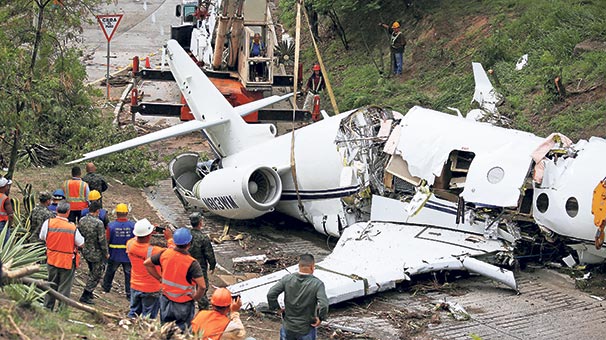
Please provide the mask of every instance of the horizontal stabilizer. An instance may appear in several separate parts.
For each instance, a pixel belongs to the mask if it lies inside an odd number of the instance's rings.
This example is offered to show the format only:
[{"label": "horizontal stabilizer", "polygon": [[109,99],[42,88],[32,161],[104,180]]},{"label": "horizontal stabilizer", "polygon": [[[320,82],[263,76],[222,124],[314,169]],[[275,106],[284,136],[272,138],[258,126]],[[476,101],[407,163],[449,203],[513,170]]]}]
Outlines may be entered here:
[{"label": "horizontal stabilizer", "polygon": [[[502,283],[515,290],[517,286],[512,272],[480,261],[470,257],[507,250],[501,241],[483,239],[478,235],[464,231],[418,225],[377,222],[371,222],[353,224],[346,229],[331,254],[316,265],[314,275],[323,281],[329,301],[333,304],[395,288],[397,283],[407,280],[413,275],[428,272],[446,270],[469,270],[486,276]],[[286,274],[298,271],[295,266],[269,275],[238,283],[229,287],[231,293],[240,295],[245,308],[258,307],[266,302],[266,295],[270,288]]]},{"label": "horizontal stabilizer", "polygon": [[290,93],[285,95],[279,96],[276,95],[265,98],[248,103],[238,106],[234,108],[237,113],[241,116],[245,116],[249,114],[265,107],[273,104],[287,99],[291,97],[294,93]]},{"label": "horizontal stabilizer", "polygon": [[132,139],[104,148],[84,154],[84,157],[67,163],[65,164],[73,164],[104,155],[123,150],[128,149],[173,137],[183,135],[206,128],[222,124],[228,122],[227,120],[222,121],[204,122],[196,120],[193,120],[164,129],[145,135]]}]

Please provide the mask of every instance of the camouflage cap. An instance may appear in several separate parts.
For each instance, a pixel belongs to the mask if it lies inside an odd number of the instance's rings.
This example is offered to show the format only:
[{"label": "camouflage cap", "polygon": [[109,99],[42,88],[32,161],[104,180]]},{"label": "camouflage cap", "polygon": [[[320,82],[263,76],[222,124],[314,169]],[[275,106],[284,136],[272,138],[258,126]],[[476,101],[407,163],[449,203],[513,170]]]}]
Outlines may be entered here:
[{"label": "camouflage cap", "polygon": [[43,192],[39,192],[39,198],[40,202],[45,202],[51,199],[52,195],[47,191],[41,191]]}]

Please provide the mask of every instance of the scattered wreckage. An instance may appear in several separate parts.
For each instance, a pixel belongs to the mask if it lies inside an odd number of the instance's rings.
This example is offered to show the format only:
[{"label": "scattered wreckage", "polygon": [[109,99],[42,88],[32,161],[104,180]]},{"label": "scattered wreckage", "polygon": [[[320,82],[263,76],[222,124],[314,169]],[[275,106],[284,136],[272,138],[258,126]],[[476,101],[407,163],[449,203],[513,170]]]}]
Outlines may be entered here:
[{"label": "scattered wreckage", "polygon": [[[594,246],[596,229],[592,213],[593,191],[605,176],[606,140],[596,137],[573,144],[558,133],[543,139],[530,133],[496,126],[479,120],[493,118],[499,98],[480,64],[473,65],[477,88],[473,98],[486,110],[462,117],[415,106],[405,115],[384,108],[368,107],[345,112],[297,130],[292,134],[278,136],[272,124],[246,124],[240,116],[288,97],[272,97],[233,108],[175,40],[167,43],[167,62],[196,119],[87,154],[77,162],[113,152],[196,131],[202,131],[218,159],[203,162],[193,152],[178,156],[169,165],[175,193],[186,206],[204,209],[221,216],[234,219],[251,219],[275,210],[312,224],[319,233],[340,237],[334,252],[317,264],[316,275],[325,282],[329,300],[334,303],[387,290],[417,274],[434,271],[463,269],[487,276],[516,291],[517,286],[512,272],[483,261],[514,264],[514,250],[524,243],[539,242],[541,229],[551,237],[559,234],[575,249],[581,262],[596,263],[605,261],[606,251]],[[265,302],[265,294],[271,285],[296,267],[230,286],[231,291],[241,295],[245,305],[255,307]]]}]

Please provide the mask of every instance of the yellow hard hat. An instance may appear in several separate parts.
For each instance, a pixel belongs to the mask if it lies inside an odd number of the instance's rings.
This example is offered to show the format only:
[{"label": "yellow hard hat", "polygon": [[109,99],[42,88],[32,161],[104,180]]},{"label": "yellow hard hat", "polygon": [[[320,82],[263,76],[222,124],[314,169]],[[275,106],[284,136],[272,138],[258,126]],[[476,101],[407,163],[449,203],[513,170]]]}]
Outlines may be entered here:
[{"label": "yellow hard hat", "polygon": [[116,213],[128,213],[128,206],[126,204],[122,203],[121,203],[117,205],[115,209]]},{"label": "yellow hard hat", "polygon": [[91,201],[95,201],[100,199],[101,197],[101,196],[100,192],[96,190],[91,190],[88,196],[88,200]]},{"label": "yellow hard hat", "polygon": [[392,29],[397,28],[401,27],[400,26],[399,22],[395,21],[395,23],[394,21],[391,27]]}]

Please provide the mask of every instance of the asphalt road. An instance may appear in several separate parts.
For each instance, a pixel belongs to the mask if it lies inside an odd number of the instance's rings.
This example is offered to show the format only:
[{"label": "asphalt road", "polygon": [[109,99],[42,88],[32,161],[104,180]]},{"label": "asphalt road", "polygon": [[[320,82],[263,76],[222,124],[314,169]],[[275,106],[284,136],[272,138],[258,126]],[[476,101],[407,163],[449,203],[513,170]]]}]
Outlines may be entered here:
[{"label": "asphalt road", "polygon": [[[106,14],[123,14],[122,19],[110,43],[110,55],[116,58],[110,58],[110,74],[131,64],[132,57],[136,55],[143,59],[149,55],[152,67],[161,64],[161,48],[170,38],[170,27],[180,23],[180,19],[174,16],[175,6],[181,2],[178,0],[122,0],[110,5],[95,15]],[[94,20],[93,24],[85,26],[83,34],[83,45],[84,53],[87,57],[85,61],[89,82],[105,77],[107,65],[107,41],[92,12],[89,19]]]},{"label": "asphalt road", "polygon": [[[443,292],[418,295],[406,289],[357,300],[334,308],[330,316],[332,321],[344,325],[360,328],[377,339],[403,339],[402,327],[407,327],[417,319],[396,319],[391,311],[402,310],[433,313],[434,305],[441,301],[457,302],[467,309],[471,319],[464,321],[454,321],[444,312],[439,313],[441,321],[432,323],[427,331],[417,334],[414,338],[457,339],[469,339],[473,334],[485,339],[603,339],[601,325],[606,317],[603,304],[574,288],[574,283],[571,279],[543,270],[516,274],[520,283],[521,294],[517,295],[483,278],[473,277],[462,280],[457,284],[465,288],[463,293],[452,294]],[[152,67],[160,62],[160,48],[170,37],[170,25],[180,22],[173,14],[177,0],[156,1],[128,0],[107,7],[101,14],[125,14],[111,43],[111,54],[117,56],[111,60],[111,73],[128,65],[133,56],[151,56]],[[227,243],[217,247],[221,265],[226,268],[232,268],[231,258],[235,256],[254,255],[269,249],[293,256],[306,250],[318,254],[320,258],[329,254],[325,238],[305,230],[286,225],[274,217],[251,222],[233,222],[235,232],[250,232],[256,241],[255,246],[244,250],[236,243]],[[85,61],[90,82],[105,76],[107,42],[97,23],[87,26],[83,34],[85,55],[90,55]],[[148,197],[166,219],[178,225],[185,224],[187,216],[172,193],[168,180],[151,189]],[[208,224],[212,231],[220,231],[227,221],[210,218]]]}]

